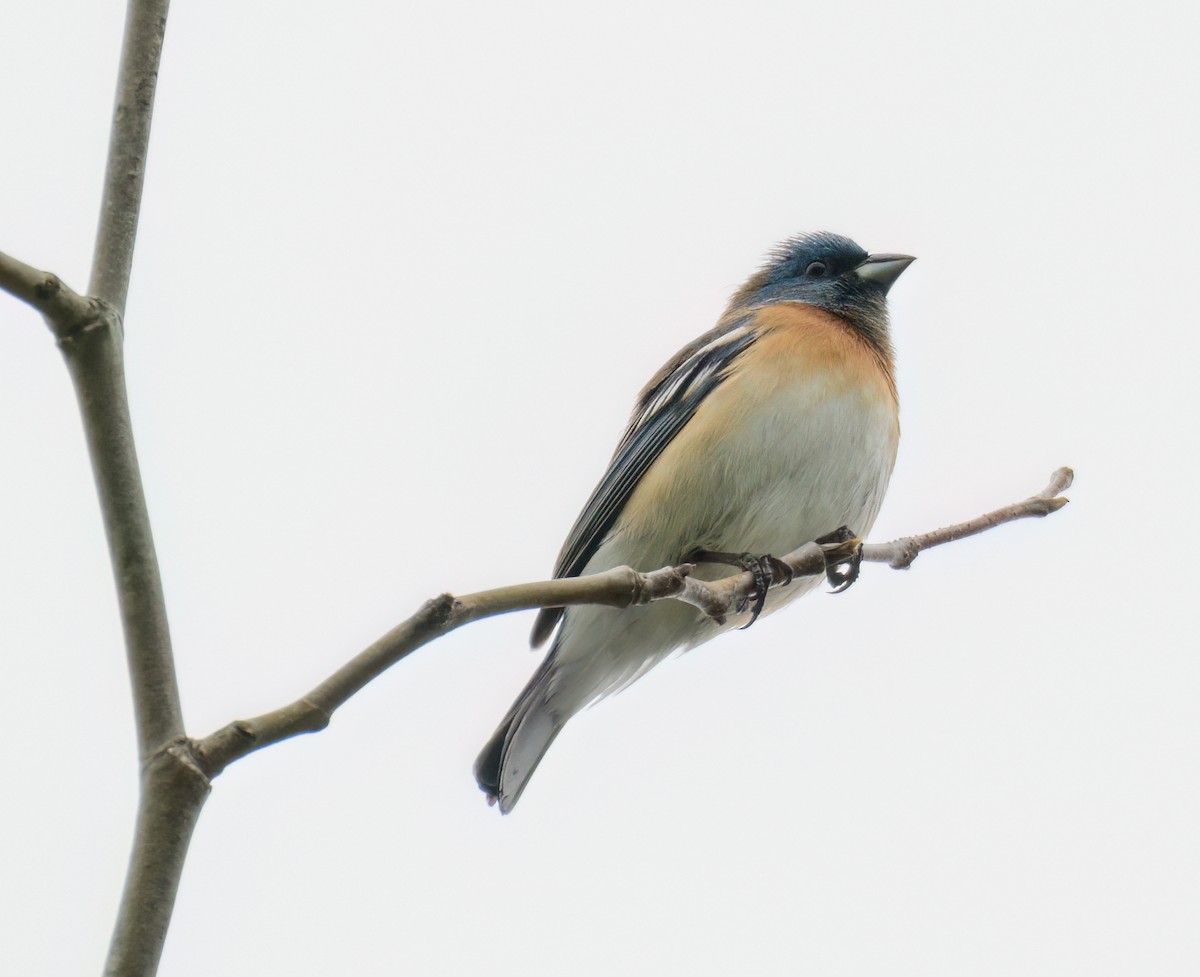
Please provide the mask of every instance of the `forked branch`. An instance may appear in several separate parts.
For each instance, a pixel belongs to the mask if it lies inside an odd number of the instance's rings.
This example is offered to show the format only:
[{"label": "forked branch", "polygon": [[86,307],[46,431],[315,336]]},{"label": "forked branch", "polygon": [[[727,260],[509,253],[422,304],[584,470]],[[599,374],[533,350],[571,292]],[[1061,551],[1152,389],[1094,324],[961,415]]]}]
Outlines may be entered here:
[{"label": "forked branch", "polygon": [[99,303],[76,293],[52,273],[41,271],[0,251],[0,289],[29,305],[41,314],[58,339],[70,336],[102,318],[103,310]]},{"label": "forked branch", "polygon": [[[46,319],[62,350],[75,385],[109,544],[129,663],[143,784],[130,866],[105,969],[106,976],[151,977],[157,968],[189,842],[213,778],[232,762],[272,743],[326,726],[335,710],[381,673],[418,648],[471,621],[523,609],[584,604],[624,607],[662,599],[685,600],[718,621],[745,602],[755,583],[749,572],[712,582],[698,581],[687,564],[642,574],[623,566],[595,576],[512,586],[456,598],[447,593],[426,603],[417,613],[376,641],[300,700],[256,719],[234,722],[200,741],[187,738],[184,729],[161,581],[135,451],[123,367],[123,320],[140,208],[156,82],[169,0],[129,0],[96,246],[87,296],[74,292],[53,275],[0,253],[0,289],[33,307]],[[906,568],[920,551],[1028,516],[1049,514],[1067,502],[1057,495],[1071,483],[1071,472],[1061,468],[1047,489],[1032,498],[959,525],[886,544],[863,546],[862,559]],[[798,577],[823,573],[830,553],[810,543],[784,558]]]}]

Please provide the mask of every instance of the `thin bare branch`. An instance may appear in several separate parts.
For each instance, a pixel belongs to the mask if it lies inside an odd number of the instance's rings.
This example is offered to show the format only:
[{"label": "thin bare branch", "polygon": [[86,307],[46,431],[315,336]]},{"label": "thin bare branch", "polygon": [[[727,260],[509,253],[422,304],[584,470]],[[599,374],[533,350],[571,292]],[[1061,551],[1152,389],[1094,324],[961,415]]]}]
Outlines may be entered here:
[{"label": "thin bare branch", "polygon": [[[518,610],[586,604],[626,607],[662,599],[676,599],[692,604],[719,623],[744,604],[754,589],[754,577],[748,571],[711,582],[694,578],[690,563],[644,573],[623,566],[590,576],[522,584],[459,597],[444,594],[427,602],[416,614],[387,633],[300,700],[254,719],[235,721],[194,744],[197,761],[210,778],[218,775],[227,765],[255,751],[299,734],[318,731],[327,725],[336,709],[380,674],[412,652],[447,633],[473,621]],[[905,569],[922,550],[973,535],[1017,519],[1058,511],[1068,500],[1055,497],[1071,483],[1072,472],[1064,468],[1056,471],[1049,486],[1038,495],[967,522],[918,536],[863,547],[863,559]],[[843,556],[836,546],[825,546],[810,542],[781,558],[798,577],[824,574],[831,551],[838,560]]]},{"label": "thin bare branch", "polygon": [[889,543],[864,546],[863,560],[886,563],[897,569],[907,568],[921,551],[980,533],[1007,522],[1030,517],[1044,517],[1063,507],[1069,500],[1059,494],[1072,485],[1074,474],[1070,468],[1061,467],[1052,474],[1050,483],[1040,492],[1023,501],[999,509],[969,521],[917,536],[903,538]]},{"label": "thin bare branch", "polygon": [[102,307],[96,302],[74,292],[54,274],[39,270],[0,251],[0,289],[31,306],[44,317],[57,338],[62,338],[73,334],[96,322],[103,314]]},{"label": "thin bare branch", "polygon": [[460,597],[444,594],[425,603],[420,610],[354,657],[329,678],[299,700],[263,716],[233,722],[196,743],[198,760],[210,777],[215,777],[230,763],[250,753],[296,735],[324,729],[336,709],[376,677],[414,651],[449,632],[477,620],[515,611],[542,607],[592,604],[625,607],[682,593],[690,567],[685,565],[641,574],[625,566],[590,576],[514,585]]},{"label": "thin bare branch", "polygon": [[122,621],[133,698],[140,759],[144,761],[185,734],[161,578],[142,486],[126,392],[122,346],[114,315],[99,320],[97,327],[59,340],[76,392],[106,534]]},{"label": "thin bare branch", "polygon": [[168,0],[131,0],[128,4],[101,207],[89,289],[91,295],[107,303],[123,317],[128,289],[141,202],[156,85],[168,11]]}]

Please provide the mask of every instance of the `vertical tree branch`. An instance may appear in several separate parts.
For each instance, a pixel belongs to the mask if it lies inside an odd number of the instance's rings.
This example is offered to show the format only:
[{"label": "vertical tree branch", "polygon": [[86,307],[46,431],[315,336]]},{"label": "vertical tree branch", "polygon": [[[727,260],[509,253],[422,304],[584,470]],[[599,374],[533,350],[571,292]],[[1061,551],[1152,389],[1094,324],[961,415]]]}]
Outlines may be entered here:
[{"label": "vertical tree branch", "polygon": [[129,0],[89,294],[96,317],[72,328],[52,321],[76,391],[110,552],[127,651],[142,772],[138,814],[130,864],[105,968],[111,977],[151,977],[156,974],[192,832],[211,784],[192,760],[185,735],[162,585],[134,442],[124,373],[123,320],[140,209],[156,84],[169,0]]},{"label": "vertical tree branch", "polygon": [[167,0],[129,0],[122,49],[99,224],[89,293],[101,313],[96,320],[70,332],[56,331],[76,390],[98,493],[115,579],[130,670],[140,757],[143,761],[184,735],[184,730],[163,591],[135,448],[124,375],[122,323],[140,207],[155,90],[168,6]]},{"label": "vertical tree branch", "polygon": [[190,840],[209,789],[209,781],[190,759],[187,744],[181,742],[154,756],[142,771],[140,797],[133,848],[104,971],[105,977],[153,977],[157,972]]},{"label": "vertical tree branch", "polygon": [[107,303],[123,318],[124,313],[139,215],[157,78],[168,10],[168,0],[131,0],[128,4],[100,214],[89,289],[90,295]]},{"label": "vertical tree branch", "polygon": [[124,373],[123,320],[140,208],[156,82],[169,0],[129,0],[90,289],[86,297],[75,293],[54,276],[0,253],[0,287],[41,312],[59,342],[76,392],[113,569],[130,674],[141,771],[139,805],[129,868],[104,972],[113,977],[153,977],[157,970],[192,833],[211,783],[192,757],[192,747],[185,734],[162,585],[134,442]]},{"label": "vertical tree branch", "polygon": [[143,762],[185,734],[162,585],[135,448],[125,384],[121,336],[117,316],[110,312],[77,332],[59,339],[76,392],[110,552],[129,665],[139,754]]}]

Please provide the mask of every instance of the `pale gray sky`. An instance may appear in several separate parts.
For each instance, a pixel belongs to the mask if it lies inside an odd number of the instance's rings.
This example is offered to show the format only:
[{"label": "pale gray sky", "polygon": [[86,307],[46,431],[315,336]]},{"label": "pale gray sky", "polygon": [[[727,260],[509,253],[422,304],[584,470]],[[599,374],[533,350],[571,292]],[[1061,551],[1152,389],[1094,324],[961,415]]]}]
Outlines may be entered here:
[{"label": "pale gray sky", "polygon": [[[131,398],[170,608],[188,726],[195,735],[290,701],[433,594],[541,578],[609,456],[637,389],[670,353],[712,324],[728,296],[776,241],[802,230],[833,229],[872,249],[920,256],[891,293],[904,430],[898,467],[874,537],[880,540],[965,518],[1036,491],[1060,463],[1079,472],[1067,510],[923,556],[907,574],[872,565],[846,595],[814,594],[792,609],[671,663],[570,724],[509,819],[487,808],[471,777],[471,761],[539,660],[525,648],[531,614],[474,625],[400,665],[339,712],[330,730],[253,756],[219,778],[196,837],[163,961],[163,974],[553,975],[1186,975],[1200,966],[1200,671],[1195,638],[1197,75],[1197,10],[1184,2],[959,4],[642,3],[632,4],[176,4],[171,13],[127,325]],[[23,307],[0,295],[0,450],[6,466],[0,521],[0,687],[6,691],[0,770],[2,969],[26,976],[98,971],[124,872],[135,798],[134,741],[111,580],[70,385],[46,329]],[[45,0],[6,10],[0,48],[5,134],[0,161],[0,248],[85,287],[124,5]]]}]

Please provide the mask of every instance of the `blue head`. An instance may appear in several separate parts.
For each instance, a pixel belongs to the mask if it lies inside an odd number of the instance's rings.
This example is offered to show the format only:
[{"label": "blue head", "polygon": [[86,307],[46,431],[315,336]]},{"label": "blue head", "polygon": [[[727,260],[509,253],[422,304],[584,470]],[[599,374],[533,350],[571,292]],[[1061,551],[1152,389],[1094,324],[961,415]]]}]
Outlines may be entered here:
[{"label": "blue head", "polygon": [[825,231],[790,238],[772,251],[765,266],[747,281],[731,300],[730,312],[783,302],[800,302],[821,308],[843,318],[876,345],[887,346],[887,320],[886,297],[889,288],[915,258],[894,253],[870,255],[850,239]]}]

